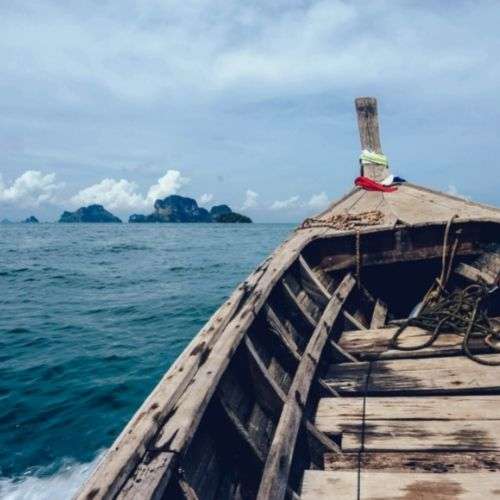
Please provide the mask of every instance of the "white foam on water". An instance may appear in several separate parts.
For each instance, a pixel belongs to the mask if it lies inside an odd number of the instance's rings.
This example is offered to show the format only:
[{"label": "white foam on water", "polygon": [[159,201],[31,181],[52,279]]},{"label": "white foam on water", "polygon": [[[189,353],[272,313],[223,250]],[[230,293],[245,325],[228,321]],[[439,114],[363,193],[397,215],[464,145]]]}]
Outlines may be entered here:
[{"label": "white foam on water", "polygon": [[105,452],[101,452],[92,462],[86,463],[77,463],[68,461],[62,465],[60,469],[52,475],[48,476],[39,476],[42,469],[25,475],[15,479],[9,478],[0,478],[0,499],[5,500],[68,500],[76,493],[78,489],[89,476]]}]

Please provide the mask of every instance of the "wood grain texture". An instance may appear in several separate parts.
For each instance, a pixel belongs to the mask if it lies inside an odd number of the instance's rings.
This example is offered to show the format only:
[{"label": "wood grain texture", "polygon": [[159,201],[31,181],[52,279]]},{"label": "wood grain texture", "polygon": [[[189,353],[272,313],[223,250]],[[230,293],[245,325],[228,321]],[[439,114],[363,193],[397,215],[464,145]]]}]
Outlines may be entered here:
[{"label": "wood grain texture", "polygon": [[[463,354],[462,345],[462,336],[450,333],[442,333],[431,347],[416,350],[404,351],[389,348],[390,342],[398,327],[387,327],[387,328],[358,331],[347,331],[343,333],[338,343],[342,347],[360,359],[387,359],[412,358],[457,355]],[[415,326],[408,326],[400,337],[398,343],[403,347],[420,346],[429,339],[430,332]],[[469,345],[473,353],[490,353],[491,349],[481,339],[471,338]]]},{"label": "wood grain texture", "polygon": [[274,436],[269,454],[267,458],[258,495],[259,500],[280,499],[284,498],[297,435],[313,378],[315,374],[318,362],[332,327],[347,297],[353,288],[356,280],[349,274],[345,277],[325,309],[309,341],[296,372],[291,386]]},{"label": "wood grain texture", "polygon": [[343,451],[360,451],[362,446],[367,451],[394,451],[417,450],[426,451],[449,450],[480,451],[500,451],[500,422],[492,420],[439,421],[435,420],[384,420],[367,420],[363,426],[361,422],[335,426],[335,430],[342,429],[341,447]]},{"label": "wood grain texture", "polygon": [[[326,304],[331,298],[331,294],[318,276],[315,271],[313,271],[302,256],[299,256],[298,262],[301,267],[302,271],[308,276],[311,283],[315,286],[317,291],[323,298],[323,303]],[[366,329],[366,327],[357,319],[344,309],[342,311],[343,315],[352,325],[361,330]],[[322,271],[318,270],[318,274]]]},{"label": "wood grain texture", "polygon": [[325,471],[307,470],[304,476],[301,493],[301,500],[330,500],[334,498],[338,500],[380,500],[384,499],[399,500],[481,500],[500,497],[499,480],[497,474],[489,472],[439,474],[425,473],[395,473],[372,471],[362,473],[360,479],[360,494],[358,498],[358,477],[357,472],[340,471]]},{"label": "wood grain texture", "polygon": [[[433,394],[494,393],[500,392],[500,367],[480,365],[462,356],[452,356],[448,357],[413,359],[403,359],[372,362],[372,367],[369,382],[366,388],[366,395],[429,395]],[[365,362],[357,364],[345,363],[331,366],[325,378],[327,383],[341,394],[348,395],[364,395],[369,364]],[[485,355],[489,360],[500,361],[500,354]]]},{"label": "wood grain texture", "polygon": [[366,403],[362,397],[339,398],[323,398],[319,401],[314,420],[318,428],[328,433],[341,433],[343,427],[362,420],[364,414],[365,421],[376,420],[440,420],[444,421],[467,420],[491,420],[500,421],[500,396],[496,395],[487,396],[432,396],[410,397],[372,397],[366,398]]},{"label": "wood grain texture", "polygon": [[370,325],[370,329],[382,328],[385,324],[388,311],[386,305],[381,299],[377,299],[374,308],[372,316]]},{"label": "wood grain texture", "polygon": [[486,271],[483,271],[465,263],[460,263],[455,269],[455,273],[456,273],[470,281],[478,283],[483,283],[488,285],[492,285],[496,282],[496,277]]},{"label": "wood grain texture", "polygon": [[403,452],[366,452],[360,454],[356,452],[328,453],[324,455],[324,469],[340,471],[344,470],[357,471],[359,466],[362,471],[371,470],[377,470],[387,472],[431,472],[435,473],[464,472],[471,473],[481,471],[500,472],[500,452],[438,452],[407,451]]},{"label": "wood grain texture", "polygon": [[[377,102],[375,98],[371,97],[360,97],[355,100],[359,133],[360,137],[361,149],[365,149],[372,152],[381,153],[381,149],[379,129]],[[363,175],[378,181],[383,179],[387,175],[388,171],[387,167],[375,164],[365,164],[363,167]]]}]

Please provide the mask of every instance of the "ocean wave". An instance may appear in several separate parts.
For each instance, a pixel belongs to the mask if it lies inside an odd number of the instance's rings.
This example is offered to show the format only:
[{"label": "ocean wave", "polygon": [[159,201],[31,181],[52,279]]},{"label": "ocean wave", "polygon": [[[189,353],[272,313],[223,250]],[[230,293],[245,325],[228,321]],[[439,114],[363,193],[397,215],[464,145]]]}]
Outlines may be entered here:
[{"label": "ocean wave", "polygon": [[22,476],[17,478],[0,478],[0,498],[3,500],[66,500],[74,495],[93,470],[104,453],[103,450],[92,462],[86,463],[77,463],[73,461],[67,460],[61,466],[54,474],[46,475],[46,468],[42,468],[29,472]]}]

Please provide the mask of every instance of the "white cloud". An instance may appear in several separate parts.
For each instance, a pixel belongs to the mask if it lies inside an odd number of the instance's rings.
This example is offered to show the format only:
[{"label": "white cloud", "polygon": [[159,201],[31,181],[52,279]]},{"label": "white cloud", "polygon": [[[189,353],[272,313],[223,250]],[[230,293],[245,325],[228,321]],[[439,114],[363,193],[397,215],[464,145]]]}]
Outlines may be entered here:
[{"label": "white cloud", "polygon": [[138,186],[133,182],[128,181],[124,179],[118,180],[107,178],[98,183],[81,190],[71,198],[72,204],[80,206],[94,204],[100,204],[111,210],[116,209],[120,210],[140,208],[144,207],[146,201],[136,191]]},{"label": "white cloud", "polygon": [[205,193],[200,196],[198,201],[199,205],[204,205],[210,203],[213,199],[213,194]]},{"label": "white cloud", "polygon": [[277,200],[271,205],[270,209],[273,210],[280,210],[294,208],[298,206],[299,204],[300,197],[296,195],[289,198],[285,200]]},{"label": "white cloud", "polygon": [[168,170],[166,174],[163,177],[159,178],[157,184],[150,187],[145,200],[147,204],[152,205],[156,199],[163,198],[169,195],[174,194],[184,185],[188,183],[189,179],[182,176],[180,172],[176,170]]},{"label": "white cloud", "polygon": [[8,202],[17,203],[22,206],[36,206],[43,202],[51,202],[55,201],[55,192],[62,187],[64,183],[55,183],[55,173],[43,174],[41,171],[29,170],[20,175],[8,188],[4,183],[0,173],[0,202]]},{"label": "white cloud", "polygon": [[241,208],[243,210],[251,208],[254,208],[258,206],[258,200],[259,194],[249,189],[246,191],[246,195],[245,200]]},{"label": "white cloud", "polygon": [[310,207],[316,209],[320,209],[324,208],[328,205],[329,201],[329,200],[325,192],[320,192],[322,193],[314,194],[312,195],[307,204]]},{"label": "white cloud", "polygon": [[118,180],[108,178],[94,185],[88,187],[80,191],[71,198],[71,202],[75,205],[101,204],[111,210],[119,210],[152,209],[155,200],[175,193],[190,180],[184,177],[176,170],[168,170],[164,176],[158,179],[157,183],[151,186],[148,191],[146,196],[144,197],[137,191],[138,187],[136,183],[124,179]]}]

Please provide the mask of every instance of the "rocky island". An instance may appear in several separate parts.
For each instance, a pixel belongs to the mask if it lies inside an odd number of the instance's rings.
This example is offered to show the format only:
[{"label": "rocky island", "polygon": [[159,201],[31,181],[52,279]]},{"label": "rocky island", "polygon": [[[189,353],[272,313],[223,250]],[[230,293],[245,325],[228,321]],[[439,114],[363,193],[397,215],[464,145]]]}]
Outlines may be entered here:
[{"label": "rocky island", "polygon": [[104,208],[102,205],[95,204],[87,207],[82,207],[73,212],[64,211],[59,220],[60,223],[121,223],[122,221]]},{"label": "rocky island", "polygon": [[198,206],[197,202],[194,199],[177,195],[172,195],[160,200],[156,200],[154,207],[154,212],[148,215],[134,214],[129,217],[129,223],[174,223],[178,222],[189,223],[195,222],[210,223],[214,222],[227,223],[252,223],[251,219],[243,215],[233,212],[229,206],[225,205],[214,206],[210,211]]},{"label": "rocky island", "polygon": [[39,221],[36,217],[32,215],[24,220],[23,223],[32,224],[38,224],[39,222]]}]

